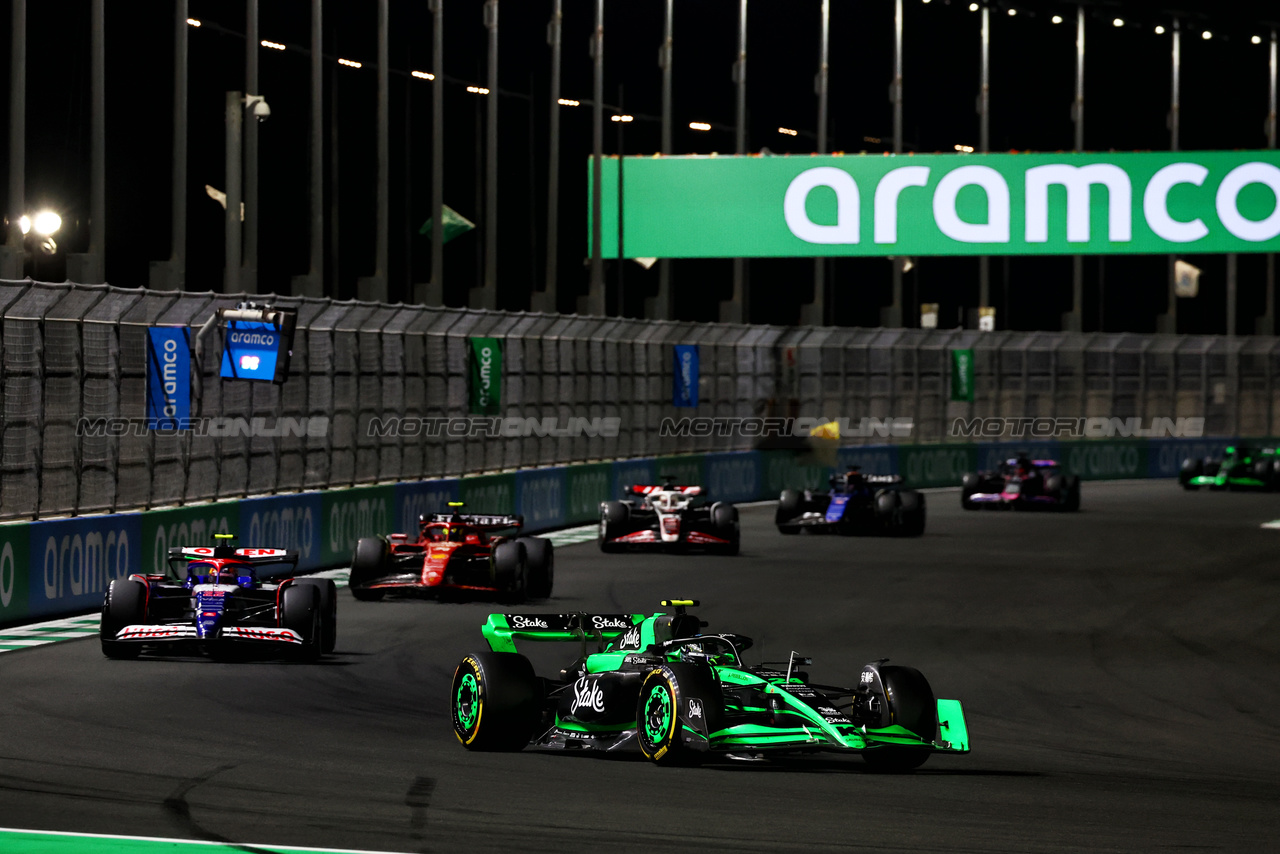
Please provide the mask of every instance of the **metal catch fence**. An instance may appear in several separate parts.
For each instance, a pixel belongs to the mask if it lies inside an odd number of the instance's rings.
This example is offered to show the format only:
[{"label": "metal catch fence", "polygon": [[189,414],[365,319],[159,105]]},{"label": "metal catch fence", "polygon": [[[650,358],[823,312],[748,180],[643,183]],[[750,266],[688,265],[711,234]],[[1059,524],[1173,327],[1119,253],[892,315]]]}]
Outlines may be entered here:
[{"label": "metal catch fence", "polygon": [[[1274,435],[1280,338],[752,326],[466,310],[286,297],[157,291],[27,281],[0,281],[0,520],[140,509],[273,493],[622,458],[747,449],[759,442],[749,429],[663,435],[663,419],[797,417],[876,419],[869,434],[842,439],[847,444],[878,442],[934,443],[963,440],[950,429],[956,417],[1205,417],[1205,435]],[[203,397],[193,414],[252,425],[254,419],[329,419],[324,431],[154,431],[139,429],[145,410],[148,326],[178,326],[196,331],[218,308],[232,308],[244,298],[298,311],[298,320],[288,378],[280,385],[219,378],[222,336],[215,336],[201,366]],[[387,430],[387,420],[468,418],[469,337],[502,338],[501,416],[566,424],[572,419],[616,419],[617,430],[588,430],[584,435],[452,435],[445,429]],[[699,346],[699,406],[677,409],[672,404],[674,343]],[[974,402],[951,402],[951,349],[974,350]],[[911,419],[910,435],[882,435],[878,425],[887,419]],[[124,431],[82,429],[103,419],[135,419]]]}]

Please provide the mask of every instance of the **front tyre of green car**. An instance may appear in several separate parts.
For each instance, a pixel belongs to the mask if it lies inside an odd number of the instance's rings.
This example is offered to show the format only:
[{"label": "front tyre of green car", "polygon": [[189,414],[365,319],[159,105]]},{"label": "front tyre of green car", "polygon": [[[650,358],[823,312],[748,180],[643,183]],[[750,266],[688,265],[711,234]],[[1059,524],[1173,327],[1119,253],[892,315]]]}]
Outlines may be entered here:
[{"label": "front tyre of green car", "polygon": [[[929,683],[920,671],[910,667],[885,665],[879,669],[888,707],[890,723],[905,728],[930,746],[935,737],[938,725],[936,699]],[[931,754],[931,747],[918,747],[889,745],[867,749],[862,756],[872,771],[884,773],[902,773],[916,769],[925,763]]]},{"label": "front tyre of green car", "polygon": [[721,725],[723,698],[709,667],[679,662],[670,663],[648,673],[641,685],[636,710],[637,740],[644,756],[659,765],[690,765],[699,763],[705,754],[685,744],[682,735],[682,715],[697,724],[698,716],[708,732],[715,732]]},{"label": "front tyre of green car", "polygon": [[472,750],[519,751],[530,742],[538,722],[541,702],[541,684],[527,658],[520,654],[487,651],[472,653],[464,657],[456,669],[451,684],[450,695],[451,715],[455,734],[464,747]]},{"label": "front tyre of green car", "polygon": [[679,722],[677,708],[677,688],[664,667],[649,673],[642,684],[637,705],[637,738],[643,754],[653,762],[663,765],[681,765],[684,751],[678,740]]}]

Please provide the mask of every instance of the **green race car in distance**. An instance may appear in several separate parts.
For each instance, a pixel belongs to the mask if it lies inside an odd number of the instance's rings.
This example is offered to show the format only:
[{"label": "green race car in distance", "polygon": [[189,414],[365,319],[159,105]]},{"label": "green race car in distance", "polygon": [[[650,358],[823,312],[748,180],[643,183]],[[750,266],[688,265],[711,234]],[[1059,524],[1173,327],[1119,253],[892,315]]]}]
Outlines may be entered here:
[{"label": "green race car in distance", "polygon": [[1196,490],[1203,486],[1213,490],[1234,489],[1248,489],[1272,491],[1280,487],[1280,455],[1275,448],[1252,448],[1237,445],[1226,447],[1223,458],[1188,459],[1183,462],[1179,475],[1179,483],[1185,490]]},{"label": "green race car in distance", "polygon": [[[696,600],[668,600],[662,606],[674,608],[674,614],[491,614],[482,631],[490,650],[465,655],[452,678],[450,698],[454,731],[467,749],[519,751],[527,746],[551,750],[638,751],[657,764],[690,764],[711,756],[756,761],[776,752],[856,752],[877,770],[906,771],[919,767],[934,753],[969,753],[970,745],[960,701],[935,698],[926,678],[914,668],[888,665],[886,659],[864,665],[854,687],[819,686],[800,669],[811,662],[792,653],[786,662],[749,665],[740,657],[752,640],[732,633],[702,634],[705,623],[686,611]],[[539,678],[528,658],[516,652],[516,640],[577,642],[582,654],[554,678]]]}]

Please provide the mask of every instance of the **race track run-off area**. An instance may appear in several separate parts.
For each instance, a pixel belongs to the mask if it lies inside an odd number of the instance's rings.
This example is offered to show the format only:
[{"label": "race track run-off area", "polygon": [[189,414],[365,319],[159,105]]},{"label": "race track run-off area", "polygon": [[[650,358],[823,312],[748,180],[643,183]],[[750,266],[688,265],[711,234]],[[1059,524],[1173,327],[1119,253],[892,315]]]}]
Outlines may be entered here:
[{"label": "race track run-off area", "polygon": [[[635,754],[623,756],[467,752],[452,734],[448,702],[449,677],[463,653],[484,648],[479,628],[492,602],[358,601],[340,591],[337,651],[316,664],[103,658],[94,638],[35,644],[0,655],[0,828],[202,841],[190,851],[283,851],[293,847],[415,852],[563,851],[1280,851],[1280,531],[1261,526],[1280,517],[1280,494],[1185,493],[1170,481],[1085,483],[1080,514],[963,512],[956,491],[930,493],[927,535],[918,540],[781,536],[768,506],[743,509],[741,556],[602,555],[593,542],[558,548],[554,597],[525,611],[653,612],[662,598],[695,597],[711,629],[753,636],[748,661],[810,655],[814,682],[850,685],[865,662],[885,657],[923,670],[937,695],[963,701],[973,750],[968,756],[935,756],[912,775],[872,774],[858,757],[825,754],[767,763],[713,762],[697,768],[658,768]],[[0,832],[0,852],[179,851],[167,843]],[[547,645],[531,650],[540,673],[551,673],[577,656],[575,645]]]}]

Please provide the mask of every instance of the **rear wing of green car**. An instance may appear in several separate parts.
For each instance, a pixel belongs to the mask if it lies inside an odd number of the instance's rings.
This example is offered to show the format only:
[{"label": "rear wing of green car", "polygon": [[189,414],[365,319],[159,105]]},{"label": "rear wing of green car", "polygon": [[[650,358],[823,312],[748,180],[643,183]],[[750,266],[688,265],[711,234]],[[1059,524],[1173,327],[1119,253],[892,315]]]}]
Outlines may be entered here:
[{"label": "rear wing of green car", "polygon": [[567,614],[490,614],[487,621],[482,627],[482,633],[491,650],[498,652],[517,652],[515,641],[584,642],[597,639],[601,644],[614,640],[646,619],[644,614],[590,614],[579,612]]}]

